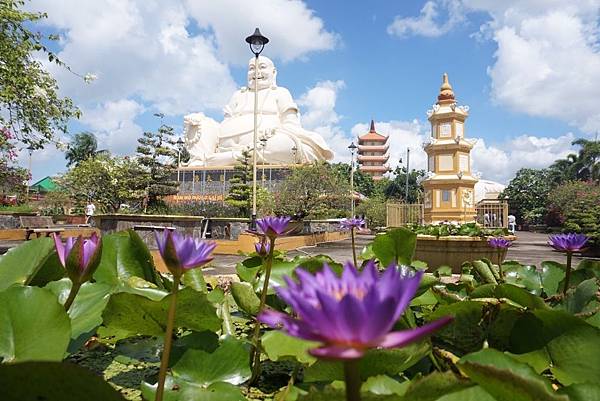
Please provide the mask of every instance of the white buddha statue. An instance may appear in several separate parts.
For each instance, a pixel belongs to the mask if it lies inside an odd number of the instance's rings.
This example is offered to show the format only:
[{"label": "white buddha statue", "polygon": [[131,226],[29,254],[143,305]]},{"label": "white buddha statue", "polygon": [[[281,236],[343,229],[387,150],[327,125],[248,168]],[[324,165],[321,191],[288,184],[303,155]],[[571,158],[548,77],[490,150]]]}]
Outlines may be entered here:
[{"label": "white buddha statue", "polygon": [[[333,159],[333,153],[319,134],[303,129],[300,123],[298,107],[287,89],[276,85],[276,70],[272,61],[266,57],[260,56],[258,60],[257,80],[258,84],[258,120],[257,161],[262,164],[284,165]],[[244,149],[251,150],[253,146],[254,120],[254,93],[255,57],[249,61],[248,76],[248,86],[236,91],[228,104],[224,109],[224,119],[220,124],[202,113],[195,113],[184,116],[185,145],[191,156],[187,166],[206,166],[215,167],[234,166]]]}]

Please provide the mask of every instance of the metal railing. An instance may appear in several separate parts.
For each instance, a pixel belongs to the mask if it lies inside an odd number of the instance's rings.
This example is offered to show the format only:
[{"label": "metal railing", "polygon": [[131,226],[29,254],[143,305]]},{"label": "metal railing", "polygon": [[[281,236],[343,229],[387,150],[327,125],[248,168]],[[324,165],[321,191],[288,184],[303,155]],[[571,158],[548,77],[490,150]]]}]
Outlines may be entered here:
[{"label": "metal railing", "polygon": [[477,217],[477,223],[487,228],[508,228],[508,202],[501,200],[488,200],[484,199],[477,203],[476,207]]},{"label": "metal railing", "polygon": [[386,223],[387,227],[401,227],[410,224],[424,224],[424,205],[422,204],[387,203],[386,204]]}]

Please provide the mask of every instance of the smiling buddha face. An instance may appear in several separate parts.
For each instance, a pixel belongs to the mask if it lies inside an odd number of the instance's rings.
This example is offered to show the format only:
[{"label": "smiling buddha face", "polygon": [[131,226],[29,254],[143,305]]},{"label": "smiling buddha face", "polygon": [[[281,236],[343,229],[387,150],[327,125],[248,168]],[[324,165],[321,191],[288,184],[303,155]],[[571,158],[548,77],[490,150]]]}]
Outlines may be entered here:
[{"label": "smiling buddha face", "polygon": [[[257,73],[258,79],[258,90],[269,88],[275,83],[276,70],[273,63],[269,58],[262,56],[258,57],[258,69]],[[255,66],[256,58],[252,58],[249,62],[248,69],[248,87],[250,90],[254,90],[254,82]]]}]

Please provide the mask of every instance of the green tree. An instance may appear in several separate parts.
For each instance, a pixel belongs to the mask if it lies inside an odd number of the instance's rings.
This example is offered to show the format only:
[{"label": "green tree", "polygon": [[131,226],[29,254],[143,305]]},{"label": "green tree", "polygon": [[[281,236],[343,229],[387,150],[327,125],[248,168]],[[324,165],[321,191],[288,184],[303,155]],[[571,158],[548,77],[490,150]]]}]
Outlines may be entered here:
[{"label": "green tree", "polygon": [[555,223],[559,223],[563,227],[565,231],[583,233],[591,237],[597,248],[600,247],[600,185],[592,182],[574,181],[570,181],[558,186],[551,191],[548,196],[548,207],[552,215],[556,216]]},{"label": "green tree", "polygon": [[282,184],[280,191],[275,194],[275,210],[277,214],[288,215],[295,215],[299,217],[318,218],[325,218],[342,217],[347,215],[350,207],[350,187],[344,176],[329,164],[317,162],[309,165],[304,165],[293,168],[290,174]]},{"label": "green tree", "polygon": [[67,166],[75,165],[82,161],[95,156],[98,154],[108,152],[104,150],[97,151],[97,140],[94,134],[89,132],[83,132],[76,134],[65,153],[65,157],[67,160]]},{"label": "green tree", "polygon": [[249,217],[252,205],[252,181],[253,177],[252,164],[252,154],[251,150],[245,149],[242,153],[235,166],[233,175],[229,181],[230,189],[225,201],[229,205],[237,208],[242,216]]},{"label": "green tree", "polygon": [[426,174],[424,170],[411,170],[408,174],[408,199],[406,199],[406,181],[407,173],[405,167],[397,167],[394,173],[394,178],[388,184],[384,190],[385,197],[388,199],[400,199],[407,203],[417,203],[421,201],[423,193],[423,188],[421,184],[422,180],[424,179]]},{"label": "green tree", "polygon": [[44,53],[50,62],[54,62],[68,69],[68,67],[49,50],[45,42],[58,39],[57,35],[45,35],[39,32],[34,32],[29,28],[36,22],[48,16],[44,13],[23,11],[24,0],[1,0],[0,8],[0,126],[9,127],[18,140],[38,148],[53,138],[56,132],[67,132],[67,124],[70,118],[79,117],[80,113],[69,98],[59,96],[57,83],[38,60],[39,52]]},{"label": "green tree", "polygon": [[71,169],[63,176],[58,179],[59,186],[69,194],[71,198],[81,205],[92,199],[101,212],[117,212],[122,204],[139,207],[145,195],[146,186],[144,181],[138,178],[144,174],[142,166],[134,159],[127,157],[113,157],[103,154],[82,161]]},{"label": "green tree", "polygon": [[570,154],[564,159],[558,159],[549,167],[551,181],[556,185],[569,181],[575,180],[579,180],[596,182],[600,182],[600,142],[596,141],[592,141],[580,138],[572,142],[572,145],[578,145],[580,148],[577,154]]},{"label": "green tree", "polygon": [[552,187],[551,174],[548,169],[537,169],[523,168],[516,172],[516,175],[500,195],[500,199],[508,199],[511,212],[514,214],[518,221],[523,221],[530,224],[539,224],[543,222],[546,212],[546,208],[549,192]]},{"label": "green tree", "polygon": [[[375,182],[370,174],[365,173],[357,169],[356,169],[354,173],[354,190],[368,197],[374,192],[375,188]],[[335,163],[331,165],[333,170],[340,174],[349,184],[351,176],[351,169],[349,163]]]},{"label": "green tree", "polygon": [[178,193],[178,182],[172,178],[176,176],[177,162],[177,152],[175,149],[175,145],[173,128],[164,124],[155,132],[144,132],[143,136],[138,139],[137,158],[145,173],[142,179],[145,181],[147,193],[147,207],[151,209],[162,209],[165,205],[161,197]]},{"label": "green tree", "polygon": [[22,199],[26,189],[26,183],[29,177],[29,172],[25,169],[20,167],[15,164],[17,155],[13,141],[15,136],[5,127],[0,130],[0,205],[5,195],[16,195]]}]

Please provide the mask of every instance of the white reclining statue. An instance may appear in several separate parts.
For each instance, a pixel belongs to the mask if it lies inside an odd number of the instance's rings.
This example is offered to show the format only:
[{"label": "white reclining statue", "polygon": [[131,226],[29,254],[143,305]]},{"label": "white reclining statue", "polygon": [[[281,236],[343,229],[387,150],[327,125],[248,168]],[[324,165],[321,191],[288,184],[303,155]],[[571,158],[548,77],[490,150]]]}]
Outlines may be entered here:
[{"label": "white reclining statue", "polygon": [[[333,159],[333,153],[319,134],[303,129],[300,123],[298,107],[287,89],[276,85],[276,70],[272,61],[266,57],[260,56],[258,60],[258,128],[257,161],[262,164],[285,165]],[[248,78],[248,86],[236,91],[228,104],[224,109],[224,120],[220,123],[202,113],[195,113],[184,116],[185,145],[191,157],[186,166],[197,167],[205,166],[212,167],[234,166],[244,149],[252,150],[254,127],[254,79],[255,57],[249,61]],[[266,141],[259,140],[266,137]]]}]

